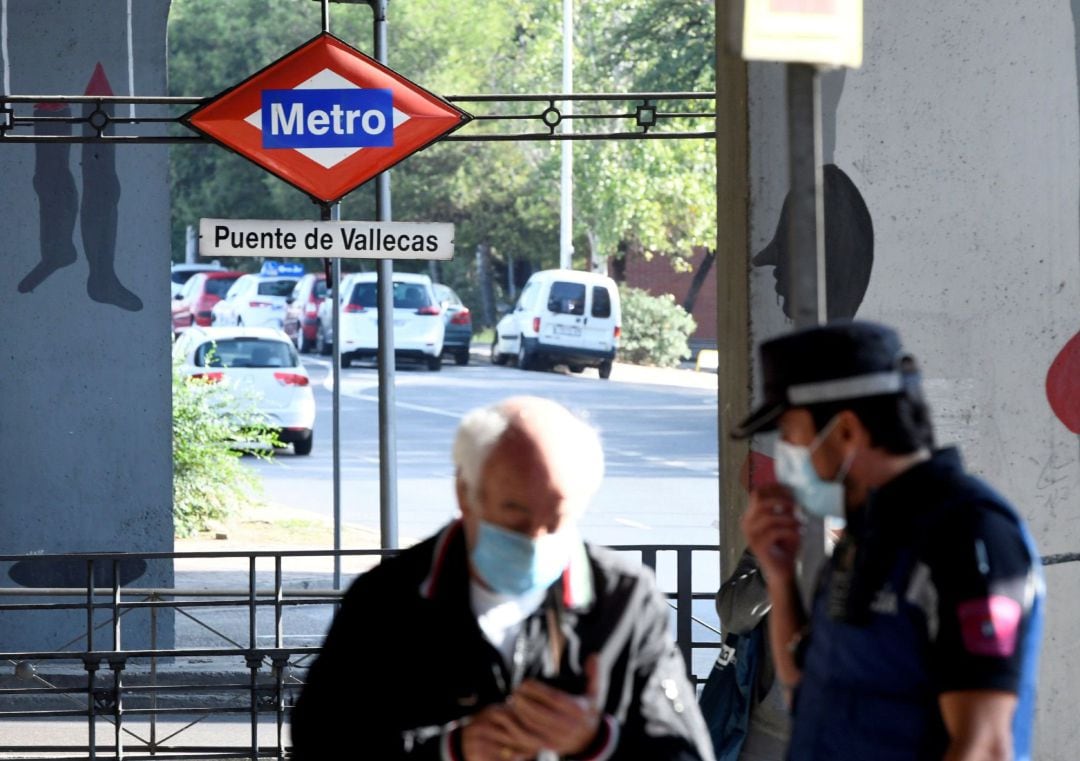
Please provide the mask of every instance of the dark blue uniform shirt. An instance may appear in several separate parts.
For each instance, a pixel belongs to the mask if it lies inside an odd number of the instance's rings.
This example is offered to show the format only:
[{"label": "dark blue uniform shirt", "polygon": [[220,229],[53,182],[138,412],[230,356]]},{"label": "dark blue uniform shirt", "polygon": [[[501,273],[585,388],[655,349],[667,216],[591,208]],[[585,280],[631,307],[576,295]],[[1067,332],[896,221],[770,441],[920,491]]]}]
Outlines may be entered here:
[{"label": "dark blue uniform shirt", "polygon": [[799,654],[803,674],[795,698],[789,761],[927,761],[941,759],[949,743],[939,706],[940,693],[958,690],[1002,690],[1017,693],[1019,701],[1013,725],[1014,759],[1029,760],[1038,651],[1041,638],[1043,585],[1039,557],[1021,520],[1000,495],[964,471],[957,450],[945,448],[881,487],[852,516],[823,573],[814,598],[809,630]]}]

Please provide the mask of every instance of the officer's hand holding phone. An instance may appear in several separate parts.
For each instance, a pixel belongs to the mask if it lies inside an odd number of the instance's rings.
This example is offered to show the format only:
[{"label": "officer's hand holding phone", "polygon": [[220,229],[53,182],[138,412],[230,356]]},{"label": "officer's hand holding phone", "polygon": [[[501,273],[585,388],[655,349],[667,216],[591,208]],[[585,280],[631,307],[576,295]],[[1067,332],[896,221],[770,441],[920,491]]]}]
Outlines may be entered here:
[{"label": "officer's hand holding phone", "polygon": [[741,519],[741,526],[748,543],[769,583],[782,583],[794,581],[803,530],[803,518],[789,489],[778,482],[755,488],[751,493],[749,507]]}]

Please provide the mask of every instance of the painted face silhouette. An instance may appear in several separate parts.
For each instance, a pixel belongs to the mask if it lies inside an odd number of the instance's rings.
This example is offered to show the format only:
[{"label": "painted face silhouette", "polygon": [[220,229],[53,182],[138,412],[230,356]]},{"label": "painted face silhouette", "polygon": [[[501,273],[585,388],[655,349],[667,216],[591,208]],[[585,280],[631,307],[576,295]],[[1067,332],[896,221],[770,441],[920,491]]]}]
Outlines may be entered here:
[{"label": "painted face silhouette", "polygon": [[[860,192],[848,176],[832,163],[823,167],[827,313],[829,319],[854,317],[864,297],[872,271],[874,242],[872,219]],[[785,316],[791,318],[788,292],[790,201],[790,191],[784,201],[776,230],[770,243],[752,258],[753,266],[774,266],[775,289]]]}]

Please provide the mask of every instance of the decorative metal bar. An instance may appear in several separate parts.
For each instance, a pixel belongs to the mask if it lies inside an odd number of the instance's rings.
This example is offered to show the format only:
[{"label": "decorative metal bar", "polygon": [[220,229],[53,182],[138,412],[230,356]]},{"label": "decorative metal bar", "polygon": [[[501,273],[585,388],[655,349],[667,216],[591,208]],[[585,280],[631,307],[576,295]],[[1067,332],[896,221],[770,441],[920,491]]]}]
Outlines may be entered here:
[{"label": "decorative metal bar", "polygon": [[[446,100],[453,103],[482,105],[497,104],[499,112],[474,114],[474,124],[444,139],[450,142],[481,142],[662,139],[714,139],[715,131],[711,129],[656,130],[657,125],[675,120],[708,122],[716,118],[711,107],[716,94],[707,92],[643,92],[639,93],[594,93],[472,94],[447,96]],[[205,137],[190,133],[180,120],[181,115],[112,116],[106,106],[123,105],[189,110],[209,100],[195,97],[161,96],[10,95],[0,97],[0,143],[90,143],[107,142],[141,144],[209,143]],[[576,124],[601,123],[634,120],[637,131],[597,130],[563,135],[556,130],[563,119],[574,119]],[[34,113],[32,108],[40,104],[88,104],[96,107],[83,117],[62,117]],[[583,113],[564,114],[556,103],[634,103],[632,112],[622,109],[609,114],[599,109]],[[45,135],[32,134],[33,126],[49,122],[57,122],[90,126],[91,134]],[[494,125],[524,122],[541,124],[547,132],[485,132]],[[130,126],[161,125],[174,128],[171,134],[131,134]],[[505,113],[509,104],[547,104],[546,108],[534,113]],[[705,103],[708,107],[701,111],[683,108],[666,111],[657,108],[662,103]]]}]

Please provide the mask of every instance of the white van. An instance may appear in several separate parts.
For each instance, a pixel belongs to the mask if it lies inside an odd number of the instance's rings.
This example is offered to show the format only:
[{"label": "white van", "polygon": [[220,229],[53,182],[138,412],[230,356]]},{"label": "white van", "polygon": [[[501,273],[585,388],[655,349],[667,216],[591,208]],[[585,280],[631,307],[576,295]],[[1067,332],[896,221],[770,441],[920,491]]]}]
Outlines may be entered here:
[{"label": "white van", "polygon": [[557,364],[566,364],[572,372],[580,372],[586,367],[597,367],[601,378],[609,378],[621,331],[621,314],[619,294],[616,284],[611,278],[591,272],[559,269],[536,272],[530,277],[521,293],[514,310],[503,317],[497,325],[491,352],[492,363],[504,364],[514,356],[521,369],[545,368]]}]

